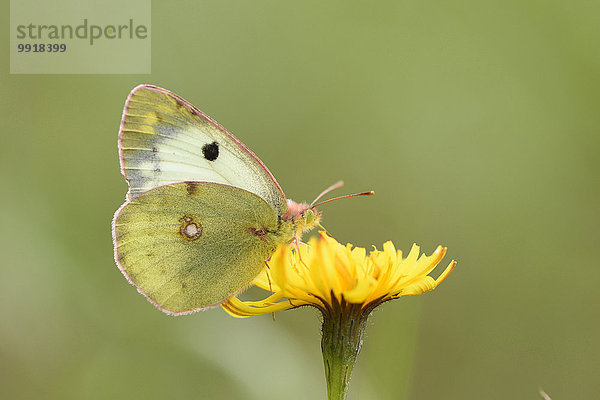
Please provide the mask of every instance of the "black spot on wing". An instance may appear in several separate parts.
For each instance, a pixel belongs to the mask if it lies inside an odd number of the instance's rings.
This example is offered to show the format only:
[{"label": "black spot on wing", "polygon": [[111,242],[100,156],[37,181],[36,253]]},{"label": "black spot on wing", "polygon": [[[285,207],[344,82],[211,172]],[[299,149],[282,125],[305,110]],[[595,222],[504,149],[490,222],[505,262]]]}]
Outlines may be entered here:
[{"label": "black spot on wing", "polygon": [[219,154],[219,145],[216,141],[209,144],[205,144],[202,148],[203,155],[206,160],[210,161],[214,161],[218,158]]}]

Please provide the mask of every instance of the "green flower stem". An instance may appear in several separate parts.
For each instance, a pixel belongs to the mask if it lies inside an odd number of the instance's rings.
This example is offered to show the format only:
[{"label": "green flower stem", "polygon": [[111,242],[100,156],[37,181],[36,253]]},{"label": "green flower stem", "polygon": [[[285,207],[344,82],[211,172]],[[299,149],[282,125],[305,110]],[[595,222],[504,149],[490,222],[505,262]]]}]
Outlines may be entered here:
[{"label": "green flower stem", "polygon": [[362,346],[362,338],[370,311],[361,309],[361,304],[352,304],[343,302],[332,301],[327,310],[322,310],[323,314],[322,337],[321,346],[327,383],[328,400],[344,400],[346,396],[353,367]]}]

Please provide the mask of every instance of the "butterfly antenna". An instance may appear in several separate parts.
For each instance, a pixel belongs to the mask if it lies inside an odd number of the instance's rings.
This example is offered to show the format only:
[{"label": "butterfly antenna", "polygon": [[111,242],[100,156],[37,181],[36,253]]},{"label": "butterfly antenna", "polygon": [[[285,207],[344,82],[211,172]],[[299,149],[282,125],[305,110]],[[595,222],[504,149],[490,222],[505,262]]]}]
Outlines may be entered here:
[{"label": "butterfly antenna", "polygon": [[310,205],[311,209],[314,205],[321,197],[330,192],[334,190],[343,186],[344,182],[340,180],[327,188],[320,193],[313,201]]},{"label": "butterfly antenna", "polygon": [[364,196],[370,196],[375,194],[375,192],[371,190],[371,191],[353,194],[341,196],[333,198],[320,202],[316,204],[311,204],[311,207],[316,207],[321,205],[332,201],[341,199],[346,198]]}]

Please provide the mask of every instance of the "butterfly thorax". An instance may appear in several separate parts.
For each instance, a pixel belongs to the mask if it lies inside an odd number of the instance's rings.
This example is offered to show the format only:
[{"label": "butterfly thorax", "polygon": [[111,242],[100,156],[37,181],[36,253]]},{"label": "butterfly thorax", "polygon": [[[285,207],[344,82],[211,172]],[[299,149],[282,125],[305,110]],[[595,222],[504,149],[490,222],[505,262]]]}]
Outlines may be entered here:
[{"label": "butterfly thorax", "polygon": [[287,198],[288,211],[281,217],[286,221],[291,222],[295,230],[294,236],[299,240],[303,232],[310,230],[319,225],[322,213],[306,203],[297,203]]}]

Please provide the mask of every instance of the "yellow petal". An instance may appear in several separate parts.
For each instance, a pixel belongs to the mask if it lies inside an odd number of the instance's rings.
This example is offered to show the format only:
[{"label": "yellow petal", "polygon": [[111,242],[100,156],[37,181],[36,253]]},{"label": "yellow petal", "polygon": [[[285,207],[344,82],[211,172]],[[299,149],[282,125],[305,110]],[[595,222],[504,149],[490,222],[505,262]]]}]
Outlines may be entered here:
[{"label": "yellow petal", "polygon": [[354,288],[343,292],[343,296],[348,302],[357,304],[364,303],[369,296],[371,294],[377,283],[375,279],[371,278],[369,279],[363,279],[357,282]]}]

